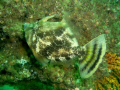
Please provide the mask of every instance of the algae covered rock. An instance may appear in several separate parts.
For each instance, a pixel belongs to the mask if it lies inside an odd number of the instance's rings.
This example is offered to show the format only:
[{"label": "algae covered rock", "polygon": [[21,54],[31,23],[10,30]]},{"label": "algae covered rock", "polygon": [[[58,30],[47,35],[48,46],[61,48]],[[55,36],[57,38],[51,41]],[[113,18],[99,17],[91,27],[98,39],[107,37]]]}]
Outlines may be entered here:
[{"label": "algae covered rock", "polygon": [[[100,69],[98,66],[98,71],[93,74],[89,79],[85,80],[80,77],[79,70],[79,64],[77,61],[79,57],[74,57],[73,51],[76,51],[76,48],[71,50],[68,48],[71,48],[71,41],[64,43],[68,38],[64,37],[63,43],[59,42],[58,47],[66,46],[67,50],[62,48],[51,55],[50,56],[50,51],[56,50],[56,46],[50,49],[45,50],[44,48],[50,46],[53,41],[51,40],[55,40],[55,36],[58,36],[58,39],[61,40],[59,34],[64,32],[62,31],[69,28],[65,22],[61,20],[63,10],[64,11],[68,11],[70,13],[66,16],[69,17],[73,23],[70,24],[72,29],[74,28],[78,30],[81,34],[77,36],[78,41],[77,42],[73,40],[72,44],[78,46],[78,44],[85,45],[89,41],[94,38],[98,35],[102,34],[106,34],[107,51],[115,52],[119,54],[120,53],[118,48],[120,39],[119,34],[119,22],[120,24],[119,18],[120,4],[119,0],[114,1],[106,0],[99,1],[79,0],[68,1],[68,0],[63,1],[59,0],[33,0],[29,1],[25,0],[1,0],[0,3],[0,83],[16,82],[20,83],[20,81],[28,80],[28,81],[39,78],[38,82],[42,82],[49,83],[55,87],[60,87],[60,89],[79,89],[77,88],[84,89],[90,89],[95,86],[90,83],[94,81],[93,77],[97,78],[102,77],[106,74],[99,70]],[[37,31],[38,27],[41,30],[47,30],[52,32],[52,37],[50,39],[50,33],[43,33],[43,31],[37,35]],[[62,51],[69,56],[65,58],[63,56],[59,58],[59,53]],[[37,48],[37,52],[39,51],[44,49],[44,53],[41,51],[41,54],[36,53],[36,46],[41,45],[45,47]],[[69,62],[71,56],[74,62],[75,59],[76,64],[72,62]],[[61,18],[56,18],[54,14],[58,14]],[[65,60],[69,60],[65,63],[57,63]],[[24,39],[23,28],[25,32],[26,39]],[[100,66],[103,71],[107,67]],[[73,38],[70,32],[69,33],[70,38],[73,39]],[[53,32],[50,30],[61,30],[57,32],[55,31]],[[37,36],[47,37],[42,39]],[[27,39],[27,38],[30,34],[31,39]],[[103,62],[106,66],[105,59],[104,58]],[[37,40],[40,40],[40,43],[36,43]],[[71,55],[68,55],[68,51],[71,52]],[[50,63],[54,63],[53,65],[49,65]],[[57,44],[55,42],[53,46]],[[53,58],[53,56],[56,57],[57,58]],[[45,52],[48,50],[46,54]],[[46,55],[48,55],[46,59]],[[29,46],[28,48],[27,43]],[[40,63],[37,62],[40,61]],[[84,53],[84,49],[83,50]]]}]

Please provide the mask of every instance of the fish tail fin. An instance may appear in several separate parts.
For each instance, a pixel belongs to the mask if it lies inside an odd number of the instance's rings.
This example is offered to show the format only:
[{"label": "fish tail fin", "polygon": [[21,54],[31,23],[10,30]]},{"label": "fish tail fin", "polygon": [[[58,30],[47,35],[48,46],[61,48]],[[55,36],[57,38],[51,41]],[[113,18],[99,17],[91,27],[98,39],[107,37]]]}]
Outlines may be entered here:
[{"label": "fish tail fin", "polygon": [[92,40],[84,46],[83,47],[84,51],[85,49],[85,56],[81,59],[79,61],[79,69],[81,78],[88,78],[89,77],[95,72],[102,61],[102,59],[106,51],[106,47],[105,36],[103,33],[102,35],[100,35],[94,39]]}]

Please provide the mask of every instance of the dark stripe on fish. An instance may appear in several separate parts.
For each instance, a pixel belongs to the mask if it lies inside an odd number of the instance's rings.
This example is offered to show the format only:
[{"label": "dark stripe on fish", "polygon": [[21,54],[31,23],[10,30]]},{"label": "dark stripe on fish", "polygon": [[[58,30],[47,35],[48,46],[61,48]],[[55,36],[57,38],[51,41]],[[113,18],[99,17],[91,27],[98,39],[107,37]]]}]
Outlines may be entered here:
[{"label": "dark stripe on fish", "polygon": [[99,61],[102,51],[102,46],[99,50],[97,57],[97,58],[91,67],[89,68],[88,73],[93,70]]},{"label": "dark stripe on fish", "polygon": [[[67,61],[71,60],[70,56],[72,55],[65,53],[64,52],[61,56],[61,57],[65,57],[64,61],[65,60]],[[59,60],[61,61],[60,58]],[[56,58],[56,57],[55,56],[55,58]]]},{"label": "dark stripe on fish", "polygon": [[67,60],[69,60],[72,59],[68,56],[64,58]]},{"label": "dark stripe on fish", "polygon": [[63,34],[64,30],[64,28],[60,27],[62,28],[56,29],[58,30],[54,30],[55,37],[56,36],[61,36]]},{"label": "dark stripe on fish", "polygon": [[43,56],[45,56],[45,57],[50,55],[48,53],[52,54],[50,53],[58,51],[61,47],[62,49],[63,45],[62,41],[55,40],[51,45],[46,47],[45,49],[41,51]]},{"label": "dark stripe on fish", "polygon": [[84,71],[87,67],[90,63],[91,65],[91,61],[92,63],[95,56],[95,52],[97,48],[97,44],[94,44],[92,55],[92,56],[85,66],[82,68],[82,71]]},{"label": "dark stripe on fish", "polygon": [[41,51],[42,55],[46,57],[50,55],[48,54],[51,53],[55,50],[54,49],[52,45],[47,47]]},{"label": "dark stripe on fish", "polygon": [[[79,64],[83,63],[84,61],[85,60],[86,60],[88,53],[86,53],[85,57],[83,59],[79,60]],[[88,47],[86,47],[86,52],[88,52]]]},{"label": "dark stripe on fish", "polygon": [[58,58],[55,58],[56,61],[62,61]]},{"label": "dark stripe on fish", "polygon": [[48,36],[52,37],[51,36],[57,37],[55,36],[59,36],[63,34],[64,30],[63,28],[59,28],[53,31],[51,30],[45,32],[35,31],[37,32],[37,36],[41,37],[39,38],[43,38],[47,36]]},{"label": "dark stripe on fish", "polygon": [[38,35],[37,36],[41,38],[45,37],[44,36],[42,32],[40,32],[36,34]]}]

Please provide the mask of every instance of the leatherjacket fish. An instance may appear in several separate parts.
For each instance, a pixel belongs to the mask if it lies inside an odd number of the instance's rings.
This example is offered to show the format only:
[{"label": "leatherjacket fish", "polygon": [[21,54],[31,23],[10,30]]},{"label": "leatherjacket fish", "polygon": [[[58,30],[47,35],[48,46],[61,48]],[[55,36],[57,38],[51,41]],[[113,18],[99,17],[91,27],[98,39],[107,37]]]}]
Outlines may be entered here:
[{"label": "leatherjacket fish", "polygon": [[26,23],[24,24],[24,28],[25,36],[27,43],[32,51],[37,60],[42,64],[45,65],[48,63],[59,64],[57,63],[62,63],[70,64],[76,59],[78,59],[79,65],[80,76],[83,78],[87,78],[91,76],[97,69],[101,62],[106,50],[105,36],[104,34],[100,35],[92,40],[90,42],[83,46],[80,46],[74,34],[74,30],[71,29],[67,24],[64,19],[62,21],[58,22],[48,21],[50,19],[54,17],[54,15],[50,16],[48,16],[34,23]]}]

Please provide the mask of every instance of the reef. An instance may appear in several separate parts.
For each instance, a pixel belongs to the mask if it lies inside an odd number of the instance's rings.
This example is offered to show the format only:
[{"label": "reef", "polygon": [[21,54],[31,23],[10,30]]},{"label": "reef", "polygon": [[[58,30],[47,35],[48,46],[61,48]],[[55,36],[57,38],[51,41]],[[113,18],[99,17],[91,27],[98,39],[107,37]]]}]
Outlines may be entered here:
[{"label": "reef", "polygon": [[120,74],[120,56],[118,56],[115,54],[107,53],[105,56],[107,60],[109,73],[109,76],[105,76],[101,78],[100,79],[95,81],[94,84],[95,82],[95,86],[96,90],[107,90],[105,89],[109,90],[111,89],[115,90],[119,90],[120,86],[120,76],[119,78]]},{"label": "reef", "polygon": [[[0,0],[0,88],[7,83],[11,85],[7,87],[14,86],[18,88],[16,89],[24,90],[29,87],[33,88],[31,89],[41,88],[41,90],[50,89],[48,90],[59,89],[63,89],[67,90],[70,89],[77,90],[81,89],[84,90],[93,89],[91,90],[97,89],[95,90],[104,89],[102,90],[109,89],[119,89],[120,84],[119,79],[120,79],[119,75],[120,75],[119,69],[120,69],[119,63],[120,55],[120,50],[117,48],[120,48],[119,42],[120,42],[120,1],[118,0],[99,0],[101,1],[95,0],[63,0],[65,1],[59,0],[4,0]],[[91,40],[97,36],[101,34],[106,34],[107,52],[115,53],[117,54],[109,54],[111,53],[106,54],[106,58],[103,58],[103,61],[97,71],[87,80],[80,77],[78,67],[78,63],[76,62],[69,67],[55,66],[47,65],[49,66],[44,67],[36,60],[33,54],[27,44],[24,36],[23,27],[24,23],[36,22],[36,21],[48,16],[56,14],[57,16],[53,21],[60,21],[63,17],[63,11],[66,11],[68,13],[67,22],[71,25],[73,29],[78,30],[80,34],[78,38],[80,45],[84,45]],[[110,88],[107,87],[110,86]]]}]

